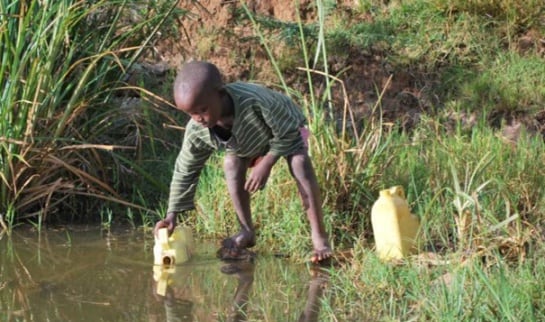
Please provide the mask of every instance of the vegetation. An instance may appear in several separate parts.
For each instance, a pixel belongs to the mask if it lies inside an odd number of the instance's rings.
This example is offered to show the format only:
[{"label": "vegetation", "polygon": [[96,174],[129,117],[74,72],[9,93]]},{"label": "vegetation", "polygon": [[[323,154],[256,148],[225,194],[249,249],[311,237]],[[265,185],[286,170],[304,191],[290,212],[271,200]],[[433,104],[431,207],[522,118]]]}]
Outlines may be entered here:
[{"label": "vegetation", "polygon": [[54,218],[65,221],[94,220],[106,201],[112,201],[138,209],[146,209],[146,205],[135,199],[144,190],[132,186],[131,180],[137,177],[141,185],[163,186],[144,170],[142,147],[147,145],[146,159],[155,152],[157,126],[152,122],[168,115],[154,113],[150,119],[152,105],[136,106],[126,105],[127,96],[139,96],[150,101],[159,97],[127,82],[138,59],[156,38],[157,30],[171,23],[175,4],[166,1],[143,5],[125,1],[104,1],[80,2],[67,0],[51,2],[0,1],[0,36],[3,44],[0,52],[2,97],[0,111],[0,177],[3,183],[0,187],[0,221],[5,227],[27,220],[40,224]]},{"label": "vegetation", "polygon": [[[328,320],[380,320],[388,317],[398,320],[495,320],[542,319],[543,303],[538,292],[543,285],[528,275],[543,265],[542,211],[544,204],[544,150],[542,114],[545,69],[537,46],[523,52],[516,44],[531,28],[544,35],[543,8],[538,4],[523,9],[539,13],[529,20],[510,4],[501,1],[471,5],[466,3],[409,1],[402,4],[361,3],[361,10],[374,16],[370,23],[338,18],[342,13],[330,11],[327,19],[310,26],[299,23],[299,44],[293,44],[301,53],[301,60],[283,56],[273,49],[293,40],[293,24],[272,23],[263,17],[254,17],[246,10],[257,36],[269,57],[283,89],[290,93],[305,107],[314,136],[311,146],[315,165],[322,184],[328,224],[338,250],[353,246],[352,257],[346,264],[334,270],[325,312],[320,313]],[[358,51],[383,51],[393,71],[409,70],[419,75],[422,86],[434,86],[428,91],[439,99],[410,127],[404,126],[402,117],[398,122],[384,122],[382,98],[387,88],[377,88],[377,100],[368,119],[356,120],[344,86],[342,72],[336,76],[328,72],[328,56],[341,56]],[[412,257],[401,266],[381,263],[372,252],[372,231],[369,220],[370,209],[380,189],[399,184],[405,187],[412,211],[421,218],[420,255]],[[285,169],[278,169],[270,186],[276,187],[253,198],[262,243],[303,259],[306,254],[296,250],[309,249],[306,223]],[[237,228],[233,213],[226,216],[223,204],[228,195],[218,196],[217,187],[222,187],[220,174],[210,168],[198,199],[201,203],[197,225],[207,232],[221,232]],[[294,66],[306,73],[307,88],[303,91],[290,91],[282,66],[288,70]],[[319,95],[315,89],[326,87]]]},{"label": "vegetation", "polygon": [[[334,1],[317,1],[318,20],[312,24],[300,21],[288,25],[252,14],[244,5],[237,18],[250,23],[277,76],[277,84],[304,107],[312,132],[311,153],[322,186],[327,225],[337,250],[352,249],[350,258],[332,272],[329,305],[320,315],[335,320],[379,320],[388,317],[398,320],[543,320],[545,303],[541,297],[544,243],[545,175],[543,107],[545,101],[544,22],[545,10],[540,0],[520,2],[508,0],[461,1],[430,0],[390,1],[361,0],[349,11],[337,9]],[[128,1],[66,2],[0,2],[0,17],[2,94],[0,128],[1,212],[5,229],[29,219],[40,225],[52,215],[68,221],[96,219],[101,212],[104,221],[120,210],[112,203],[95,202],[103,199],[130,207],[131,220],[149,227],[163,212],[171,164],[179,142],[165,141],[170,131],[156,126],[162,122],[177,123],[164,107],[169,99],[162,88],[137,88],[126,83],[126,72],[137,62],[165,22],[172,19],[173,5],[163,2],[138,8]],[[403,71],[413,74],[422,92],[418,100],[419,112],[407,127],[404,114],[398,120],[384,121],[386,105],[383,99],[390,80],[375,87],[375,101],[364,118],[356,116],[343,80],[347,69],[331,70],[330,58],[346,62],[348,69],[353,52],[381,55],[392,74]],[[256,223],[260,226],[257,250],[292,254],[295,261],[305,258],[310,247],[307,224],[286,167],[279,164],[265,191],[253,197]],[[412,211],[421,219],[420,256],[408,259],[403,265],[384,265],[373,254],[369,212],[379,190],[394,185],[404,185]],[[196,212],[185,220],[202,236],[225,235],[238,228],[224,184],[219,157],[212,159],[201,178]],[[119,98],[135,92],[148,102],[129,109],[118,107]],[[127,12],[138,13],[137,24],[126,22]],[[291,69],[303,75],[289,82],[286,76]],[[520,44],[530,34],[536,35],[527,47]],[[289,48],[284,57],[277,48]]]}]

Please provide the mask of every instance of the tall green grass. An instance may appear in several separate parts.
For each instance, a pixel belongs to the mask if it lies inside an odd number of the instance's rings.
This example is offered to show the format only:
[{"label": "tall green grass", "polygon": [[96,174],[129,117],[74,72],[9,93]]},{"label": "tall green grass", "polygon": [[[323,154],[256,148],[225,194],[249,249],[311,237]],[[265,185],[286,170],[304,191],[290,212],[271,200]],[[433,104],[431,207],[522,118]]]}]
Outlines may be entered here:
[{"label": "tall green grass", "polygon": [[[27,219],[45,222],[50,213],[63,213],[61,217],[75,219],[90,215],[87,210],[101,208],[89,199],[118,202],[130,206],[132,202],[123,196],[119,188],[122,172],[127,171],[131,164],[116,156],[118,150],[139,148],[125,139],[141,125],[134,120],[143,112],[122,107],[120,97],[127,94],[126,73],[150,46],[158,31],[172,16],[177,2],[162,2],[143,4],[126,1],[103,1],[83,2],[65,0],[61,1],[0,1],[0,37],[2,44],[0,51],[1,99],[0,114],[0,212],[9,225]],[[137,166],[129,171],[139,171]]]}]

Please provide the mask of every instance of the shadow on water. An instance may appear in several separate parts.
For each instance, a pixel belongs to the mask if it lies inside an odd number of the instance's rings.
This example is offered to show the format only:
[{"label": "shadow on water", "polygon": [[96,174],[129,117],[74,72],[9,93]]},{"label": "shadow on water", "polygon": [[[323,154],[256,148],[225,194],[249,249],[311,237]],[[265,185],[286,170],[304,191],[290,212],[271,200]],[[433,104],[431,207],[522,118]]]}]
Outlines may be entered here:
[{"label": "shadow on water", "polygon": [[153,266],[153,239],[150,232],[135,230],[104,231],[96,228],[68,228],[59,230],[45,230],[41,232],[17,230],[10,237],[0,236],[0,320],[5,321],[245,321],[318,321],[319,309],[324,300],[323,293],[328,281],[327,271],[311,269],[303,264],[296,264],[264,254],[251,261],[221,261],[215,258],[216,246],[213,242],[199,241],[195,255],[188,263],[167,269]]}]

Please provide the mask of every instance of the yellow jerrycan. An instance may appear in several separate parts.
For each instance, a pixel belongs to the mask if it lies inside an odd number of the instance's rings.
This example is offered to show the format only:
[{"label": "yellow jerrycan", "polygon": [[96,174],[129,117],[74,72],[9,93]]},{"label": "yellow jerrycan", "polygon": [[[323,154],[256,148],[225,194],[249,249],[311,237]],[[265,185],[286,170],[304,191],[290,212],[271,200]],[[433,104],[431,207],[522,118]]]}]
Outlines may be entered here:
[{"label": "yellow jerrycan", "polygon": [[420,225],[419,220],[415,215],[411,214],[406,200],[404,191],[402,186],[394,186],[388,189],[381,190],[378,198],[372,207],[371,220],[374,235],[376,251],[379,257],[383,260],[389,260],[400,259],[410,254],[415,251],[417,233]]},{"label": "yellow jerrycan", "polygon": [[153,270],[153,276],[155,283],[155,293],[161,296],[165,296],[168,288],[172,282],[172,275],[176,272],[176,267],[170,266],[154,265]]},{"label": "yellow jerrycan", "polygon": [[155,243],[153,251],[154,253],[154,265],[171,266],[181,264],[189,260],[192,254],[193,246],[193,238],[191,228],[178,226],[174,230],[170,237],[169,237],[167,228],[163,228],[159,229],[156,237],[155,238]]}]

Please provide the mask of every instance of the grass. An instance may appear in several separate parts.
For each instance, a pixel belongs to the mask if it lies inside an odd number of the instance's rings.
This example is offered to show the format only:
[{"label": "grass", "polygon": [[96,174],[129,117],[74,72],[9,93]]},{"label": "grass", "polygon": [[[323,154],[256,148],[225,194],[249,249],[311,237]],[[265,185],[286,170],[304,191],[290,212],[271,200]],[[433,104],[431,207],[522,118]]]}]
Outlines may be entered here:
[{"label": "grass", "polygon": [[[52,214],[61,219],[67,213],[73,214],[69,221],[82,219],[91,220],[98,218],[87,211],[101,207],[95,201],[119,203],[145,211],[151,211],[126,199],[119,193],[127,184],[114,180],[128,169],[139,172],[139,162],[126,162],[131,156],[126,150],[137,150],[142,147],[119,139],[131,137],[131,130],[144,128],[137,116],[145,113],[146,106],[139,106],[133,109],[112,108],[119,93],[127,88],[126,73],[150,43],[157,31],[170,18],[174,5],[163,2],[143,6],[124,1],[98,1],[90,3],[68,1],[46,2],[0,1],[0,35],[3,45],[1,53],[2,95],[0,134],[0,178],[3,183],[0,189],[0,212],[9,226],[27,220],[45,223]],[[142,97],[146,98],[146,91],[142,90]],[[129,14],[134,21],[126,20]]]},{"label": "grass", "polygon": [[[326,290],[320,315],[326,320],[486,320],[542,320],[545,303],[541,298],[543,262],[543,219],[545,206],[545,169],[543,127],[539,122],[545,92],[543,60],[538,50],[519,51],[518,40],[530,30],[544,35],[543,8],[539,1],[529,1],[523,6],[509,0],[469,1],[362,1],[349,12],[335,9],[333,3],[317,1],[318,19],[316,23],[296,22],[284,23],[253,15],[246,7],[237,17],[252,25],[259,46],[269,58],[278,89],[291,95],[305,110],[312,133],[310,151],[322,189],[326,225],[337,251],[350,249],[351,258],[331,271],[331,286]],[[179,131],[161,128],[160,123],[174,124],[182,120],[170,114],[166,89],[141,89],[126,84],[120,76],[141,57],[155,30],[171,22],[172,7],[164,4],[162,15],[150,15],[151,8],[142,9],[143,20],[131,30],[123,21],[128,2],[99,1],[93,6],[63,0],[45,9],[35,1],[28,5],[1,1],[0,36],[5,45],[1,52],[2,96],[0,126],[1,223],[8,228],[30,219],[39,229],[55,215],[72,222],[93,217],[109,228],[118,219],[150,226],[163,214],[170,172],[179,141],[170,138]],[[308,225],[286,165],[279,162],[265,190],[253,196],[254,219],[258,227],[258,252],[289,254],[294,261],[305,261],[311,248]],[[421,219],[420,254],[398,265],[381,263],[373,252],[370,210],[379,190],[395,185],[403,185],[412,211]],[[198,208],[183,222],[193,226],[198,236],[219,238],[238,229],[223,178],[221,157],[212,158],[202,175],[196,200]],[[365,118],[357,119],[343,80],[350,68],[331,71],[328,58],[349,59],[353,52],[380,54],[392,77],[374,88],[376,100]],[[383,120],[388,83],[402,71],[413,75],[424,94],[419,99],[430,99],[411,128]],[[112,108],[118,95],[135,89],[148,102],[125,108]],[[101,35],[83,32],[92,22]],[[518,128],[513,120],[535,120]],[[202,42],[201,55],[209,51],[210,43]],[[115,202],[119,205],[95,203],[95,199]],[[103,24],[102,13],[114,20]],[[506,135],[505,129],[511,129],[514,135]],[[296,75],[288,83],[287,74]]]},{"label": "grass", "polygon": [[[358,255],[359,261],[350,269],[338,271],[332,277],[332,307],[345,308],[328,312],[326,320],[355,320],[363,317],[367,320],[397,319],[402,320],[440,320],[445,321],[464,320],[504,320],[515,321],[521,318],[532,321],[539,320],[542,316],[534,305],[539,296],[539,287],[534,279],[530,277],[534,265],[527,264],[510,266],[501,261],[495,265],[487,266],[477,262],[472,262],[465,265],[456,264],[434,265],[413,262],[402,266],[384,267],[374,255],[364,251]],[[361,266],[365,271],[354,269]],[[537,265],[544,265],[541,260]]]},{"label": "grass", "polygon": [[[542,104],[542,66],[534,64],[541,59],[530,54],[520,55],[502,44],[515,42],[514,25],[507,40],[505,26],[464,9],[425,6],[423,2],[411,1],[398,6],[391,5],[369,25],[357,25],[350,29],[340,26],[331,32],[334,37],[315,42],[306,41],[308,28],[300,27],[302,69],[309,90],[302,93],[287,88],[275,54],[270,48],[277,47],[269,29],[262,29],[258,19],[251,20],[285,91],[291,94],[305,108],[314,137],[311,141],[311,151],[323,190],[327,225],[338,249],[352,247],[353,257],[349,262],[332,271],[332,282],[321,315],[326,320],[445,320],[539,320],[544,303],[537,301],[542,283],[530,277],[529,273],[543,265],[540,255],[543,251],[542,222],[544,201],[543,138],[531,129],[522,129],[515,140],[505,136],[501,130],[513,115],[534,116]],[[334,123],[327,103],[332,92],[343,93],[342,75],[332,75],[322,69],[325,50],[317,44],[331,44],[328,40],[360,47],[386,48],[395,69],[405,68],[448,80],[434,87],[442,105],[434,106],[435,114],[422,116],[418,125],[409,133],[395,125],[384,124],[379,116],[382,88],[377,89],[379,99],[372,117],[355,126],[350,104],[338,96]],[[276,189],[268,189],[254,198],[255,217],[260,226],[258,251],[291,253],[296,260],[304,260],[309,249],[308,230],[287,172],[279,166],[270,184]],[[404,185],[413,212],[421,218],[420,256],[410,258],[401,265],[388,265],[378,260],[372,250],[372,234],[369,223],[370,209],[380,189],[398,184]],[[222,213],[211,221],[226,223],[225,232],[236,227],[233,214]],[[212,193],[220,182],[208,177],[202,181],[205,191],[199,200]],[[354,32],[370,28],[379,36],[371,40]],[[317,96],[312,90],[322,85],[330,92]],[[317,64],[310,66],[313,57],[319,57]],[[336,55],[335,50],[328,47],[327,54]],[[363,37],[367,42],[350,42]],[[339,31],[350,37],[339,38]],[[474,114],[472,122],[467,116]],[[381,42],[389,40],[386,47]]]}]

